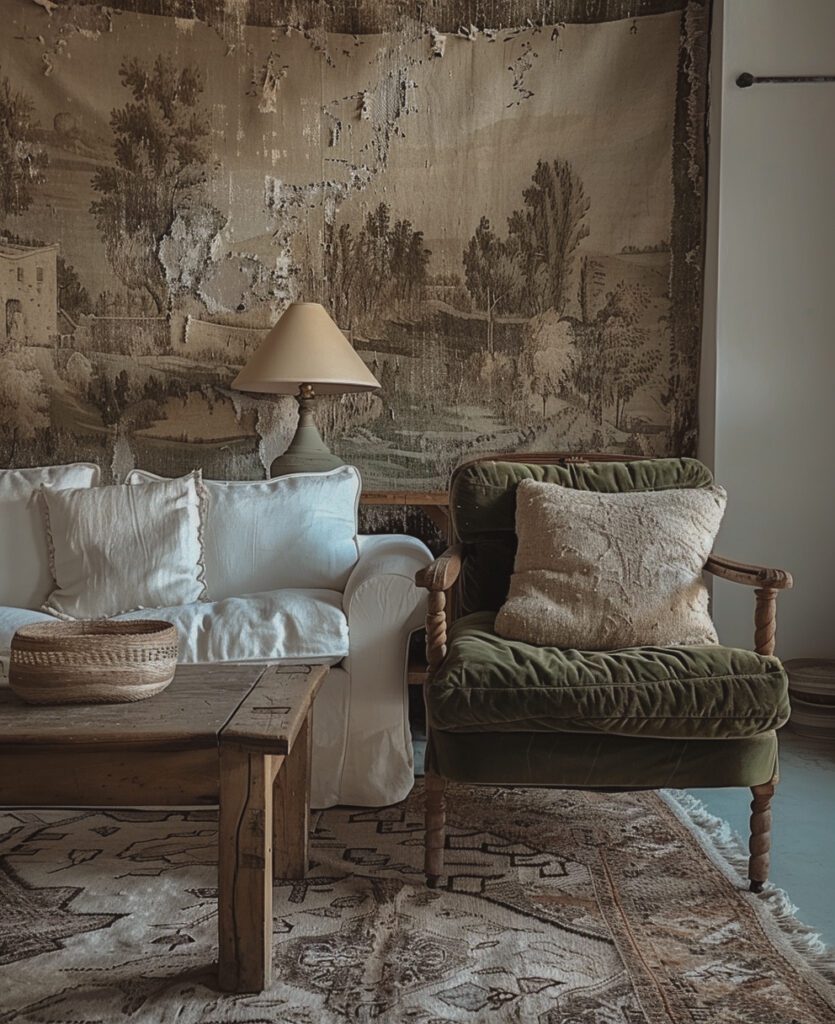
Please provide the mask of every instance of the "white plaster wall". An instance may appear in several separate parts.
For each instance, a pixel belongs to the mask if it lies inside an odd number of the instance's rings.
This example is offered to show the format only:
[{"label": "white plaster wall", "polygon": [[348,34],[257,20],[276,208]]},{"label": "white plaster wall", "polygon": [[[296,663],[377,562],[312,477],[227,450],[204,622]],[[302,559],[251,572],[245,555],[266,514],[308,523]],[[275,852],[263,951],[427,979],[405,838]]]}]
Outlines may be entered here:
[{"label": "white plaster wall", "polygon": [[[835,84],[763,84],[740,90],[734,83],[738,74],[835,74],[835,1],[821,0],[726,0],[715,7],[706,296],[701,405],[703,456],[729,491],[729,506],[716,550],[741,560],[789,568],[797,586],[779,600],[778,653],[782,658],[835,656]],[[751,643],[752,594],[720,581],[714,585],[714,614],[723,643],[746,646]]]}]

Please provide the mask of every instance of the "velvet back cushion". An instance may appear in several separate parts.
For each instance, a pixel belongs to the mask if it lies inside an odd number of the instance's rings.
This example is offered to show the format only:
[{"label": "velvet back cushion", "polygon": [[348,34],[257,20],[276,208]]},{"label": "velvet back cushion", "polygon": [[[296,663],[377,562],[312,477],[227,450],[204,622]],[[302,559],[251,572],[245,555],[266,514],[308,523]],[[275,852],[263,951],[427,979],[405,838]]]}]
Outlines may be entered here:
[{"label": "velvet back cushion", "polygon": [[484,610],[498,611],[507,597],[517,546],[515,515],[517,487],[524,480],[555,484],[578,490],[605,493],[625,493],[707,487],[713,483],[712,473],[703,463],[691,458],[656,458],[622,461],[594,461],[578,463],[523,463],[482,459],[461,465],[451,478],[449,502],[455,539],[464,543],[466,555],[456,594],[461,615]]},{"label": "velvet back cushion", "polygon": [[630,647],[711,644],[718,640],[708,609],[708,594],[702,579],[702,569],[712,549],[727,501],[724,490],[716,486],[671,490],[625,493],[596,493],[525,480],[518,486],[516,512],[517,552],[507,600],[497,614],[495,631],[502,637],[536,644],[587,650],[613,650]]},{"label": "velvet back cushion", "polygon": [[129,611],[193,603],[206,597],[202,534],[205,497],[199,472],[181,478],[133,486],[117,485],[85,489],[52,490],[44,487],[41,493],[45,511],[52,572],[56,585],[42,609],[65,619],[108,617]]}]

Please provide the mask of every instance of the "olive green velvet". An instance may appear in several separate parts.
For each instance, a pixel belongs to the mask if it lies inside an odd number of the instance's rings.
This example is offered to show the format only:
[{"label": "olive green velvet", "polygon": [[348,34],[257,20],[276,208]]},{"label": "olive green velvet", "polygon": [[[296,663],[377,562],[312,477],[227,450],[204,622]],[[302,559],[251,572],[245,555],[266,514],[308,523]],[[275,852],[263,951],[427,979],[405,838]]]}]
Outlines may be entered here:
[{"label": "olive green velvet", "polygon": [[492,631],[494,616],[506,597],[516,549],[515,498],[517,483],[526,479],[609,493],[709,486],[713,478],[706,467],[694,459],[660,459],[629,462],[591,462],[562,466],[490,461],[465,465],[452,476],[450,504],[455,537],[463,544],[464,560],[455,603],[460,617],[450,630],[447,656],[426,687],[429,734],[427,770],[459,782],[619,789],[677,787],[754,786],[767,782],[777,773],[777,729],[788,718],[787,681],[779,660],[725,647],[640,648],[609,652],[584,652],[532,646],[500,638]]},{"label": "olive green velvet", "polygon": [[512,733],[504,732],[448,733],[435,729],[430,732],[425,769],[453,781],[475,784],[535,785],[587,788],[623,789],[752,786],[770,781],[777,770],[777,737],[773,730],[747,739],[702,741],[698,740],[667,740],[565,733]]},{"label": "olive green velvet", "polygon": [[679,647],[644,647],[604,652],[587,652],[539,646],[503,639],[494,633],[492,613],[481,612],[459,619],[450,630],[447,656],[425,691],[430,727],[446,732],[537,733],[596,733],[649,738],[711,740],[748,738],[780,727],[789,717],[787,677],[778,659],[718,645]]},{"label": "olive green velvet", "polygon": [[506,598],[516,549],[515,520],[516,487],[524,479],[553,483],[582,490],[614,493],[710,486],[714,479],[707,467],[694,458],[637,460],[628,462],[595,462],[565,465],[542,465],[495,461],[477,462],[463,466],[453,476],[450,489],[450,509],[455,536],[464,543],[466,556],[459,584],[458,596],[462,613],[484,610],[498,611]]}]

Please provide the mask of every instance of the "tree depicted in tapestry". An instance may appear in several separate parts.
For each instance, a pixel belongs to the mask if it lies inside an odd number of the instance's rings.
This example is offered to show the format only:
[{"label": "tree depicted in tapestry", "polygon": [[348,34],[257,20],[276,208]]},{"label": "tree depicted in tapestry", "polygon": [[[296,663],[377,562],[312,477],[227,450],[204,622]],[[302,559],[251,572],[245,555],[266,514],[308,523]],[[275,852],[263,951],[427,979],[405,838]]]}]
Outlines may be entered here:
[{"label": "tree depicted in tapestry", "polygon": [[250,397],[230,390],[231,380],[291,299],[322,301],[383,386],[379,393],[322,400],[318,417],[332,450],[361,467],[367,487],[438,487],[461,457],[480,450],[596,449],[639,454],[688,453],[694,451],[703,229],[704,103],[708,11],[702,0],[652,0],[636,18],[621,3],[513,4],[513,22],[470,26],[452,0],[438,6],[434,23],[371,4],[332,10],[311,2],[294,5],[290,22],[263,5],[198,5],[187,20],[176,2],[65,3],[53,8],[11,0],[0,57],[0,465],[20,465],[86,457],[104,463],[118,477],[135,465],[171,475],[201,464],[209,477],[259,476],[292,436],[295,406],[292,400]]}]

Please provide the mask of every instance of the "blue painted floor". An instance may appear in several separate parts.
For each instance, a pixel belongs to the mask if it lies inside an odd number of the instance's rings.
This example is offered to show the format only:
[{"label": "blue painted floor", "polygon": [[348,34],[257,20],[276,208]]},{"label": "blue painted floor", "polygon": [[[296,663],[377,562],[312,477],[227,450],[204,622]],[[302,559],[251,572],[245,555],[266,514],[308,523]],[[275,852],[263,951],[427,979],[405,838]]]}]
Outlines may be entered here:
[{"label": "blue painted floor", "polygon": [[[797,907],[799,920],[816,930],[829,946],[835,948],[835,739],[825,741],[803,738],[785,727],[780,734],[780,780],[772,806],[773,814],[770,881],[784,890]],[[719,790],[690,790],[712,814],[729,822],[747,846],[749,806],[749,791],[737,789]]]}]

